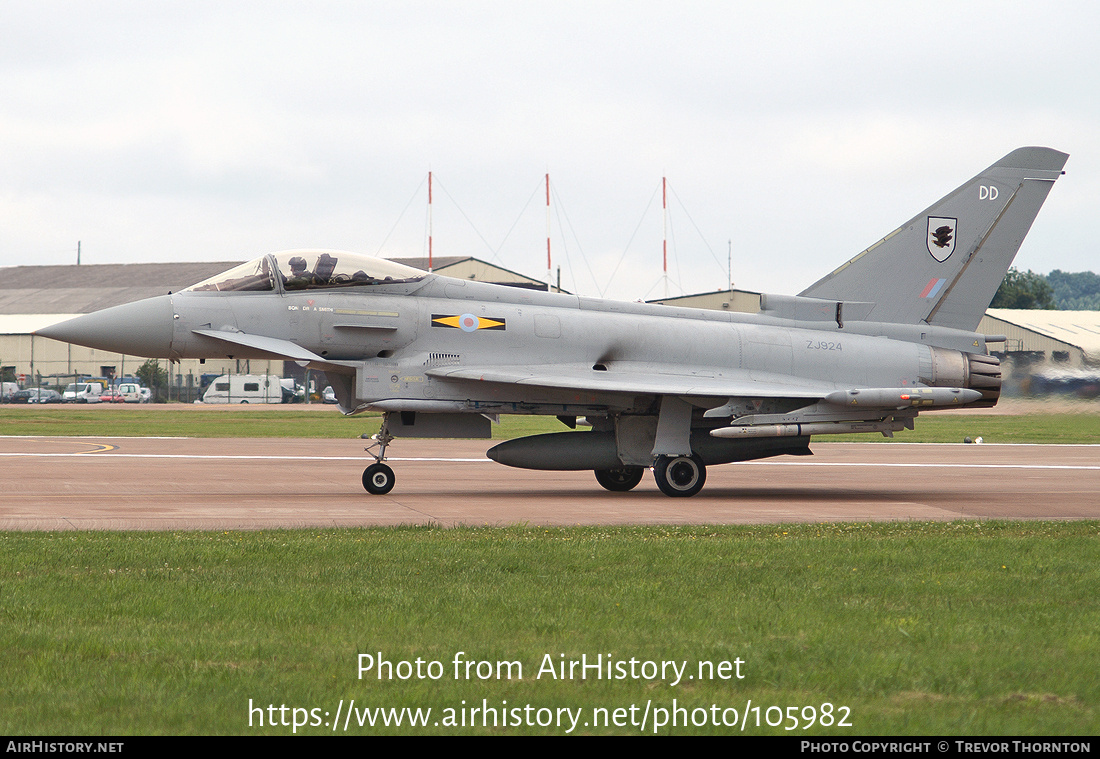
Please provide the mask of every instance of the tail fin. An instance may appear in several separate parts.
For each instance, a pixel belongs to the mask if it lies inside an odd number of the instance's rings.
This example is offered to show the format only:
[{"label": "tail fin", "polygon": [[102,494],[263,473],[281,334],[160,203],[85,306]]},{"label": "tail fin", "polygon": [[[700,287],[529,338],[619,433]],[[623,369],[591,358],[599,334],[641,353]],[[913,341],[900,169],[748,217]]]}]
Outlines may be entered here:
[{"label": "tail fin", "polygon": [[834,300],[875,302],[866,320],[895,323],[924,323],[973,331],[989,305],[1055,180],[1059,177],[1069,155],[1044,147],[1023,147],[1012,152],[890,234],[802,292],[802,296]]}]

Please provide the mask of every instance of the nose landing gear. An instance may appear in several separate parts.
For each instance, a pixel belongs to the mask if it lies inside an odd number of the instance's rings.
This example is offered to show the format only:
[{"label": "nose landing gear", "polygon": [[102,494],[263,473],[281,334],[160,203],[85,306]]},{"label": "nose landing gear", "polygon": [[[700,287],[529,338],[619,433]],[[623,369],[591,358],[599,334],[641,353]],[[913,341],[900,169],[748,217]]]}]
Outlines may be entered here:
[{"label": "nose landing gear", "polygon": [[391,491],[395,484],[395,475],[392,469],[384,463],[385,453],[388,446],[394,438],[388,430],[389,413],[384,413],[382,426],[379,432],[370,439],[375,442],[368,446],[365,450],[375,458],[375,463],[367,467],[364,471],[362,481],[364,487],[371,495],[384,495]]},{"label": "nose landing gear", "polygon": [[362,480],[364,488],[370,493],[374,495],[383,495],[391,491],[395,483],[395,476],[393,470],[388,465],[379,462],[368,466],[364,471]]}]

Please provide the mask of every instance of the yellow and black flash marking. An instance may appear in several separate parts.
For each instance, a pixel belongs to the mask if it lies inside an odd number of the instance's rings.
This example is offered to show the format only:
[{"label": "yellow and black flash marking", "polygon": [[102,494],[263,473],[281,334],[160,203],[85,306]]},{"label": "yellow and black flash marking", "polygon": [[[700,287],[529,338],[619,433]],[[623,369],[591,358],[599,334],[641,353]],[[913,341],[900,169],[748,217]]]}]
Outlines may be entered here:
[{"label": "yellow and black flash marking", "polygon": [[504,318],[497,318],[479,317],[469,313],[458,315],[449,315],[433,314],[431,318],[432,327],[457,328],[469,333],[480,330],[506,330],[506,322]]}]

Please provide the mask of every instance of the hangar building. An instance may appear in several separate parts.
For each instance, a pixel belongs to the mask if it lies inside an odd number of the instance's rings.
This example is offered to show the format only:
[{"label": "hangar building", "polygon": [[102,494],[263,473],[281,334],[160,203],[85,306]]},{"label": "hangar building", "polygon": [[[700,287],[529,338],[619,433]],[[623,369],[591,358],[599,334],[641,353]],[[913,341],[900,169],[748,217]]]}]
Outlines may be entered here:
[{"label": "hangar building", "polygon": [[1100,311],[1076,311],[1009,309],[991,309],[986,312],[979,326],[979,332],[1006,336],[1003,354],[1016,359],[1020,363],[1048,361],[1070,368],[1100,366]]}]

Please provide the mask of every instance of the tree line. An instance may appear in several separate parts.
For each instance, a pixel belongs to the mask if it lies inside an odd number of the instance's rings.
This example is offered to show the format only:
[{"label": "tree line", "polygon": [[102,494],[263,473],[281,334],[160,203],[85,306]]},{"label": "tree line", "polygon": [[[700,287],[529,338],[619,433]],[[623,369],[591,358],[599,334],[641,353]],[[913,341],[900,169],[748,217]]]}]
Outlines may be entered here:
[{"label": "tree line", "polygon": [[1092,272],[1065,272],[1055,269],[1048,276],[1030,271],[1021,272],[1012,266],[1001,284],[990,306],[994,308],[1075,310],[1100,310],[1100,276]]}]

